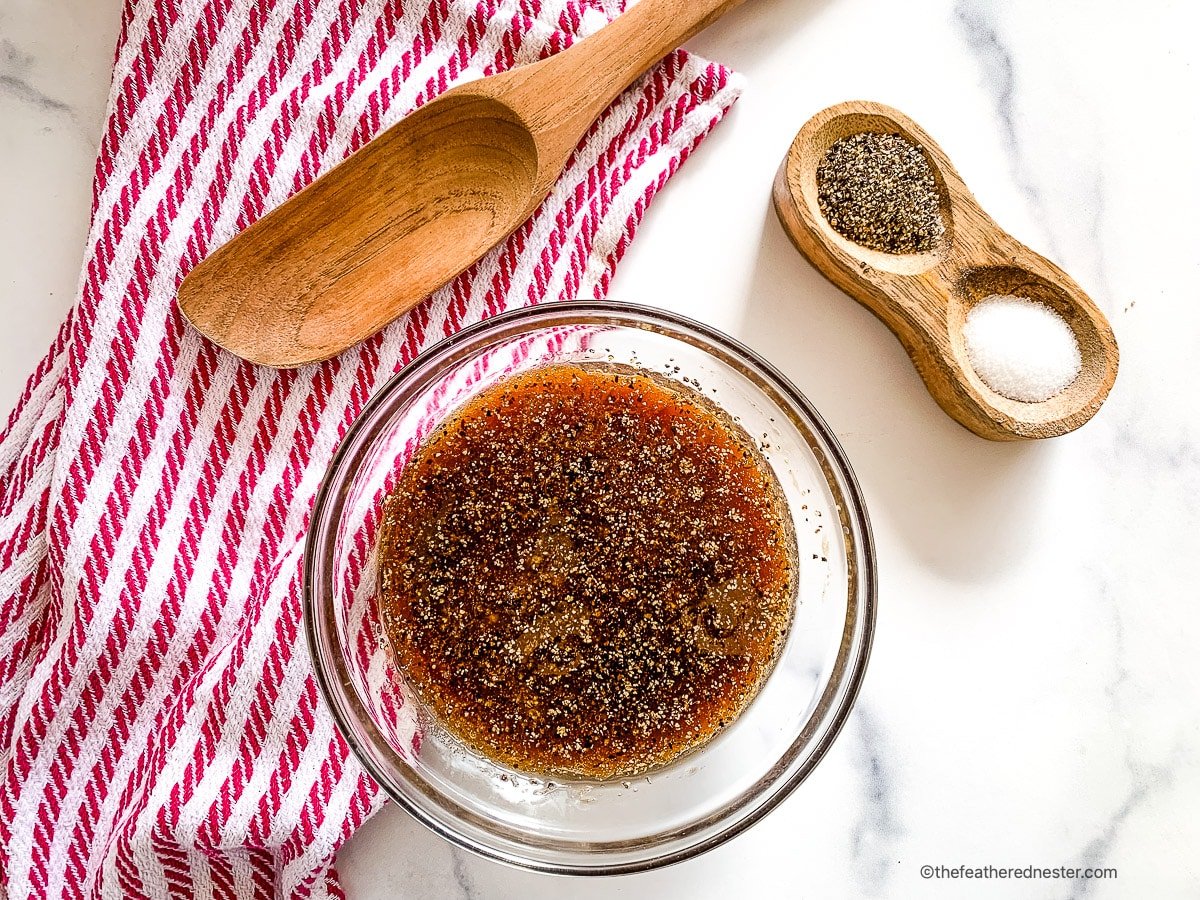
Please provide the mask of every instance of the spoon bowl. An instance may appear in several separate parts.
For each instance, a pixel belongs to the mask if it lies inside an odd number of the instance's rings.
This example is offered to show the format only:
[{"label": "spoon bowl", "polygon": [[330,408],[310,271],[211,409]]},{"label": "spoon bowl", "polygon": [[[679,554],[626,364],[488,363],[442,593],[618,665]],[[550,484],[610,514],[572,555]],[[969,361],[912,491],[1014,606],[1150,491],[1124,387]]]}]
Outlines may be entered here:
[{"label": "spoon bowl", "polygon": [[537,147],[526,127],[509,107],[488,97],[464,92],[425,107],[363,148],[335,171],[270,213],[200,264],[180,287],[180,304],[193,325],[218,343],[253,362],[283,367],[328,357],[369,336],[461,270],[464,260],[475,261],[501,240],[536,207]]},{"label": "spoon bowl", "polygon": [[[1080,427],[1097,412],[1115,381],[1119,355],[1111,326],[1090,298],[1065,272],[1006,233],[984,212],[941,148],[912,119],[882,104],[854,100],[819,112],[803,126],[789,149],[774,183],[774,205],[787,234],[804,256],[833,282],[877,315],[899,338],[935,400],[951,416],[976,434],[994,440],[1022,440],[1057,436]],[[831,146],[842,138],[862,132],[897,134],[921,149],[935,177],[945,232],[931,250],[921,253],[893,254],[867,248],[839,234],[826,219],[819,207],[817,171]],[[1082,359],[1081,373],[1060,395],[1035,403],[1014,400],[993,390],[977,375],[968,358],[962,331],[970,308],[991,294],[1013,294],[1045,303],[1065,320],[1077,339]]]}]

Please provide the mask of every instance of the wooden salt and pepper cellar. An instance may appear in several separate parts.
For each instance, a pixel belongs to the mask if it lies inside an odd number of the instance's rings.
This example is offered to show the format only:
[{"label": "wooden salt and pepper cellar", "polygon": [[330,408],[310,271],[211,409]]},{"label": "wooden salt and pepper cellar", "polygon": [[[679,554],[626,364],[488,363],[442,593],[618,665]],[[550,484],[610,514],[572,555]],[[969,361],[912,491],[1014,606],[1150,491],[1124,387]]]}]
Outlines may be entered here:
[{"label": "wooden salt and pepper cellar", "polygon": [[454,87],[404,119],[223,246],[196,267],[179,286],[179,306],[194,326],[217,344],[252,362],[286,369],[330,358],[370,336],[462,272],[519,227],[546,197],[580,139],[614,98],[653,64],[744,0],[641,0],[599,32],[546,59]]},{"label": "wooden salt and pepper cellar", "polygon": [[[1096,413],[1114,384],[1119,354],[1111,327],[1097,306],[1065,272],[1009,235],[984,212],[942,150],[916,123],[896,110],[878,103],[854,101],[835,105],[815,115],[801,129],[785,157],[774,184],[774,203],[782,224],[796,247],[827,278],[878,316],[899,338],[935,400],[950,416],[981,437],[1001,441],[1055,437],[1080,427]],[[896,134],[923,149],[939,189],[945,233],[929,252],[895,254],[866,248],[836,232],[819,207],[817,171],[831,146],[843,138],[864,132]],[[1074,332],[1082,358],[1082,369],[1072,384],[1052,399],[1032,403],[1010,399],[990,389],[969,363],[962,331],[970,307],[992,294],[1017,295],[1041,302],[1060,315]]]}]

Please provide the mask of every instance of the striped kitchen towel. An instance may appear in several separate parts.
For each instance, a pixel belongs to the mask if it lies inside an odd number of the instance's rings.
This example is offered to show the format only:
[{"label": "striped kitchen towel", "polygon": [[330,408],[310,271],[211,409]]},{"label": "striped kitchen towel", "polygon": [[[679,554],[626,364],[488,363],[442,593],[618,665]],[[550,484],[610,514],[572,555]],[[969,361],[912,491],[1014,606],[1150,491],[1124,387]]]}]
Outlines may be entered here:
[{"label": "striped kitchen towel", "polygon": [[341,895],[331,863],[336,848],[383,803],[379,791],[357,766],[320,701],[300,634],[300,558],[313,496],[340,437],[374,391],[418,352],[464,325],[513,307],[574,296],[601,297],[650,199],[733,102],[739,89],[728,71],[680,52],[672,55],[623,95],[583,140],[550,197],[509,241],[380,335],[327,363],[287,372],[255,368],[216,348],[184,323],[174,299],[180,280],[204,256],[387,126],[457,82],[555,53],[619,12],[623,0],[127,0],[123,13],[107,119],[96,168],[92,223],[78,301],[0,436],[0,871],[9,897],[248,897]]}]

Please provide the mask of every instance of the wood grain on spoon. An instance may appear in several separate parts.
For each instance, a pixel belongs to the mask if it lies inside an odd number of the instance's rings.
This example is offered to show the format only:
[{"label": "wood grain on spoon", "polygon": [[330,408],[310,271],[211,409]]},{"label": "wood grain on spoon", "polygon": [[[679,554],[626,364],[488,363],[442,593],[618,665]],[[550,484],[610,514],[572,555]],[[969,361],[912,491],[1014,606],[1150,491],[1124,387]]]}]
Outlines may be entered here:
[{"label": "wood grain on spoon", "polygon": [[545,198],[584,133],[616,96],[665,55],[743,0],[643,0],[596,34],[547,60],[457,87],[413,113],[212,254],[186,277],[179,290],[180,308],[197,329],[223,347],[252,362],[288,368],[329,358],[370,336],[470,266],[522,224]]}]

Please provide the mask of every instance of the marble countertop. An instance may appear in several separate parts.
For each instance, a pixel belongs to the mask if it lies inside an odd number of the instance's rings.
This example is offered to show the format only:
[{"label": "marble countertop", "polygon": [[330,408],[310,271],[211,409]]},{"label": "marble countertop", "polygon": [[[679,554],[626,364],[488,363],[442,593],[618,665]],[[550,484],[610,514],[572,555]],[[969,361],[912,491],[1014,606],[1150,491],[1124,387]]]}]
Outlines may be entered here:
[{"label": "marble countertop", "polygon": [[[1200,19],[1192,0],[1125,3],[1078,0],[752,0],[690,45],[748,75],[749,87],[732,114],[659,197],[613,285],[613,298],[661,305],[727,330],[766,356],[808,394],[843,442],[865,490],[878,544],[881,598],[876,646],[859,704],[830,755],[783,806],[747,834],[697,860],[642,876],[572,882],[511,870],[454,849],[392,807],[380,813],[342,852],[339,866],[350,898],[731,897],[1200,897],[1200,611],[1195,562],[1200,552],[1200,408],[1194,393],[1200,356],[1200,69],[1194,41]],[[991,445],[955,425],[930,399],[897,342],[871,315],[828,284],[792,249],[770,209],[770,180],[793,134],[809,115],[832,102],[861,96],[908,111],[937,139],[998,222],[1069,270],[1110,316],[1122,348],[1122,370],[1110,401],[1092,423],[1072,435],[1039,444]],[[0,0],[0,386],[0,406],[9,407],[73,298],[90,202],[90,183],[117,23],[118,0]],[[921,866],[1115,866],[1117,879],[965,882],[921,877]]]}]

